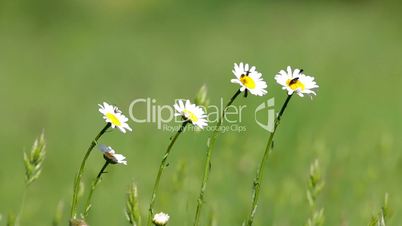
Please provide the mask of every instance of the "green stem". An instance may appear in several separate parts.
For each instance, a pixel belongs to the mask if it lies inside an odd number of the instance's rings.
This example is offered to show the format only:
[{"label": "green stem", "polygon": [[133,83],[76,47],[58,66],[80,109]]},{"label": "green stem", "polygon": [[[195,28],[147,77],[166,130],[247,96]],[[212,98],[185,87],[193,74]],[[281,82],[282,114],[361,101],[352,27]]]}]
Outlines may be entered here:
[{"label": "green stem", "polygon": [[211,169],[211,161],[212,153],[216,140],[217,136],[220,131],[225,115],[227,107],[229,107],[234,101],[241,92],[242,91],[238,90],[229,101],[224,108],[222,112],[221,116],[218,121],[216,127],[211,136],[209,140],[209,143],[207,153],[204,170],[203,178],[200,192],[199,197],[197,201],[197,207],[194,222],[194,226],[198,226],[199,224],[199,220],[202,207],[206,190],[208,180],[210,171]]},{"label": "green stem", "polygon": [[156,194],[157,194],[162,174],[166,166],[166,162],[172,148],[176,141],[179,136],[184,130],[189,121],[187,120],[185,121],[184,121],[180,128],[176,133],[172,139],[164,155],[160,164],[159,170],[154,184],[153,191],[150,204],[148,211],[148,217],[147,224],[148,226],[152,224],[153,209],[155,202],[156,198]]},{"label": "green stem", "polygon": [[247,220],[247,226],[251,226],[253,223],[255,215],[257,209],[257,205],[260,193],[261,185],[263,181],[263,176],[265,163],[268,158],[270,155],[272,148],[271,149],[274,135],[280,122],[280,120],[292,96],[293,95],[288,95],[275,121],[274,128],[273,132],[271,133],[270,134],[266,148],[262,159],[259,166],[253,185],[252,207]]},{"label": "green stem", "polygon": [[91,143],[81,163],[78,174],[77,175],[74,182],[74,187],[72,201],[71,207],[70,218],[76,218],[76,213],[78,200],[78,196],[81,179],[82,177],[86,162],[91,152],[96,145],[100,137],[111,127],[111,123],[107,123],[106,125],[99,133]]},{"label": "green stem", "polygon": [[88,215],[89,211],[91,208],[91,201],[93,194],[94,191],[96,187],[100,181],[102,175],[109,164],[109,163],[107,160],[105,163],[98,174],[92,185],[91,189],[89,193],[85,207],[84,217],[85,219]]},{"label": "green stem", "polygon": [[29,184],[26,184],[24,189],[22,197],[21,202],[20,210],[16,218],[16,222],[15,225],[20,225],[20,223],[24,210],[25,206],[25,202],[27,194],[27,189],[28,191]]}]

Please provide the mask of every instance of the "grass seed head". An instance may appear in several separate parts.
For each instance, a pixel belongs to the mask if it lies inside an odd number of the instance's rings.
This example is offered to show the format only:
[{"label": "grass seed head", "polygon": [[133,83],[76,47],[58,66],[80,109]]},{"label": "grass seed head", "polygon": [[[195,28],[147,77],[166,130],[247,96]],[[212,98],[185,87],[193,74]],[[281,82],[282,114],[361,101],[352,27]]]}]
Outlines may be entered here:
[{"label": "grass seed head", "polygon": [[44,134],[43,130],[41,134],[35,141],[30,152],[24,152],[24,164],[25,168],[26,184],[28,185],[35,181],[39,177],[43,167],[43,163],[45,158],[46,153],[45,149],[46,147],[46,143],[44,135]]},{"label": "grass seed head", "polygon": [[139,205],[138,190],[138,189],[135,183],[132,183],[129,188],[129,190],[127,196],[126,209],[125,211],[127,219],[130,224],[134,226],[137,226],[141,225],[141,217]]}]

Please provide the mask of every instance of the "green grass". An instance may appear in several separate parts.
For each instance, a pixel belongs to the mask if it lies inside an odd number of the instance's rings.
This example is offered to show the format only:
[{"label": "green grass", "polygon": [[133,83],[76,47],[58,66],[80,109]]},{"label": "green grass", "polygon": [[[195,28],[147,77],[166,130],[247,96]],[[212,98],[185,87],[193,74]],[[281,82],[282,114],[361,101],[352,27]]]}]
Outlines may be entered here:
[{"label": "green grass", "polygon": [[[219,137],[213,158],[213,166],[206,196],[207,202],[203,212],[204,222],[213,209],[219,225],[238,225],[247,216],[250,206],[252,180],[263,152],[268,134],[253,122],[254,107],[274,95],[278,107],[286,96],[274,82],[273,75],[287,65],[305,68],[306,73],[315,76],[320,88],[316,98],[294,98],[286,112],[275,139],[275,149],[266,169],[265,181],[255,225],[303,225],[309,215],[305,191],[309,165],[315,157],[319,159],[326,184],[319,205],[325,208],[326,225],[365,225],[380,206],[385,192],[390,194],[389,203],[394,212],[389,225],[402,223],[402,198],[400,174],[402,167],[400,132],[402,108],[399,87],[402,81],[400,60],[402,56],[400,5],[384,2],[329,2],[325,4],[316,2],[252,3],[228,2],[188,3],[184,1],[160,2],[100,1],[61,1],[57,4],[47,0],[33,1],[0,1],[0,75],[1,119],[0,214],[18,210],[24,182],[23,151],[29,150],[33,141],[44,127],[47,138],[47,154],[42,175],[29,189],[22,224],[27,225],[50,225],[59,200],[65,200],[67,217],[74,175],[88,145],[104,124],[96,104],[106,101],[116,104],[127,114],[130,102],[136,98],[153,97],[161,104],[172,104],[175,98],[191,98],[203,83],[208,85],[211,104],[218,103],[220,97],[229,98],[237,87],[230,83],[232,63],[243,61],[256,65],[268,82],[270,92],[266,98],[250,97],[237,99],[235,105],[247,104],[245,124],[248,130],[244,133],[228,133]],[[144,219],[157,167],[172,134],[157,130],[155,124],[131,124],[135,132],[123,135],[116,131],[103,137],[101,142],[112,146],[128,157],[128,166],[113,166],[96,191],[90,219],[91,225],[125,225],[124,212],[126,193],[132,180],[137,183]],[[191,225],[200,184],[208,132],[182,134],[170,157],[170,164],[162,180],[157,209],[171,214],[171,225]],[[88,163],[85,179],[88,185],[103,164],[101,155],[93,154]],[[179,164],[185,164],[186,168],[181,186],[173,183]]]}]

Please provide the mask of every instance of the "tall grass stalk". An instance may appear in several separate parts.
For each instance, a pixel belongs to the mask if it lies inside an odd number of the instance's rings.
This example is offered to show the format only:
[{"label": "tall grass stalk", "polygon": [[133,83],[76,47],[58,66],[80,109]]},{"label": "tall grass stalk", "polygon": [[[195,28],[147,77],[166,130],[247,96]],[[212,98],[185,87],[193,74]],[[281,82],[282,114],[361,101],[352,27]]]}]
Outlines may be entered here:
[{"label": "tall grass stalk", "polygon": [[78,173],[75,178],[74,185],[72,200],[70,215],[70,218],[74,219],[76,218],[76,214],[78,201],[78,196],[80,188],[81,181],[84,171],[86,162],[90,154],[95,146],[96,146],[97,142],[102,135],[111,127],[111,123],[107,123],[105,127],[102,129],[91,143],[85,154],[80,166]]},{"label": "tall grass stalk", "polygon": [[325,184],[325,183],[321,176],[321,172],[318,159],[316,160],[311,164],[310,169],[309,178],[308,182],[307,197],[310,207],[312,215],[308,220],[306,224],[304,225],[309,226],[322,226],[324,223],[325,218],[324,215],[324,210],[322,207],[321,209],[317,208],[317,199],[323,188]]},{"label": "tall grass stalk", "polygon": [[125,211],[126,217],[131,226],[141,226],[141,216],[139,204],[138,190],[136,184],[132,183],[130,186],[127,196],[126,208]]},{"label": "tall grass stalk", "polygon": [[252,202],[251,209],[248,216],[246,223],[247,226],[251,226],[252,225],[254,220],[258,202],[260,194],[261,185],[263,181],[264,170],[265,164],[267,160],[270,155],[272,149],[273,141],[274,136],[280,123],[281,118],[293,94],[292,95],[288,95],[274,123],[274,130],[270,133],[263,157],[262,158],[253,183],[253,189]]},{"label": "tall grass stalk", "polygon": [[156,177],[154,185],[150,203],[148,211],[147,224],[149,226],[152,224],[152,217],[154,213],[154,210],[153,210],[156,198],[157,193],[159,188],[160,180],[164,170],[166,167],[166,162],[174,144],[179,136],[184,130],[186,126],[189,122],[187,119],[186,121],[184,121],[179,129],[171,140],[170,144],[169,144],[165,153],[161,161],[159,168],[158,173]]},{"label": "tall grass stalk", "polygon": [[16,218],[16,224],[18,225],[23,214],[28,189],[31,184],[38,179],[42,171],[44,161],[46,153],[45,149],[46,147],[46,143],[45,138],[43,130],[41,135],[35,140],[30,152],[24,152],[24,156],[25,178],[25,186],[22,197],[21,203],[20,210]]},{"label": "tall grass stalk", "polygon": [[203,203],[210,171],[211,169],[211,162],[212,152],[215,145],[216,140],[219,133],[226,113],[226,109],[230,106],[239,95],[242,91],[238,90],[237,91],[225,106],[222,112],[221,116],[218,121],[216,127],[211,136],[208,143],[208,147],[206,159],[204,169],[203,179],[202,181],[201,188],[198,200],[197,201],[197,205],[194,222],[194,226],[198,226],[199,224],[200,215]]}]

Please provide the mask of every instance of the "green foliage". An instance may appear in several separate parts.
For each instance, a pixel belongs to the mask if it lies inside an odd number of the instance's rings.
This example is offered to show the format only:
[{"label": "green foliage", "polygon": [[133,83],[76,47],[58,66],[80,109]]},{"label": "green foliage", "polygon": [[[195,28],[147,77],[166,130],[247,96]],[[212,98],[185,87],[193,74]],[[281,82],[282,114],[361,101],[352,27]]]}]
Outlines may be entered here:
[{"label": "green foliage", "polygon": [[207,226],[216,226],[218,225],[216,217],[216,212],[215,208],[212,208],[209,214],[208,222]]},{"label": "green foliage", "polygon": [[371,220],[370,221],[369,226],[386,226],[386,221],[387,223],[389,219],[391,214],[391,211],[388,205],[388,194],[385,194],[383,206],[382,205],[381,209],[378,214],[372,216]]},{"label": "green foliage", "polygon": [[41,134],[35,141],[30,152],[24,152],[24,164],[25,168],[26,184],[28,185],[35,181],[40,176],[42,169],[46,153],[45,151],[46,143],[44,135],[44,134],[43,130]]},{"label": "green foliage", "polygon": [[199,90],[196,95],[195,100],[194,98],[194,103],[199,106],[205,106],[203,107],[207,108],[209,104],[209,99],[207,95],[208,94],[208,90],[207,85],[204,84]]},{"label": "green foliage", "polygon": [[77,200],[80,200],[83,196],[85,192],[85,186],[84,182],[81,181],[79,185],[78,193],[77,196]]},{"label": "green foliage", "polygon": [[186,162],[183,162],[183,161],[179,163],[177,167],[176,172],[173,177],[173,188],[174,192],[179,192],[182,190],[183,186],[183,182],[185,181],[186,175],[186,171],[188,168]]},{"label": "green foliage", "polygon": [[64,203],[63,201],[59,201],[59,202],[56,208],[55,214],[53,219],[52,226],[56,226],[63,225],[62,221],[63,217],[64,209],[65,209],[64,207]]},{"label": "green foliage", "polygon": [[14,226],[16,225],[16,221],[17,219],[15,214],[13,213],[9,213],[7,219],[7,226]]},{"label": "green foliage", "polygon": [[125,211],[126,217],[129,223],[133,226],[140,226],[141,224],[141,215],[139,206],[138,189],[135,183],[132,183],[129,188],[128,194],[127,196],[126,209]]}]

